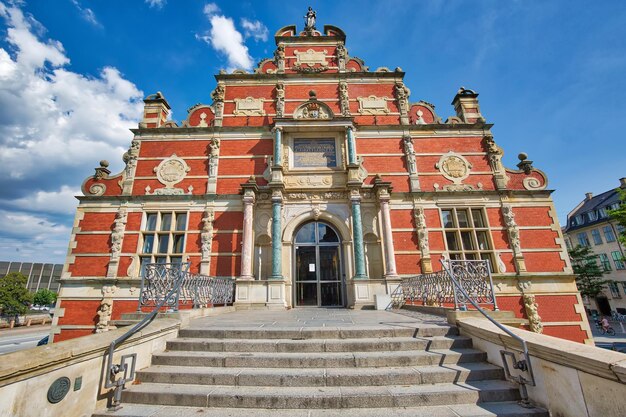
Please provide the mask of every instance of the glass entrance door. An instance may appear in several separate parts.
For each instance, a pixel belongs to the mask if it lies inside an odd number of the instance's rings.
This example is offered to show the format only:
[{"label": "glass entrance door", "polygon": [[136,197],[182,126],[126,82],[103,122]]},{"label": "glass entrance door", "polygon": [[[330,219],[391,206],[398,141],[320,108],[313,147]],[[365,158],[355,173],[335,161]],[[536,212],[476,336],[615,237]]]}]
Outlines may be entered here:
[{"label": "glass entrance door", "polygon": [[320,222],[311,222],[302,226],[296,235],[295,244],[295,298],[295,306],[310,306],[339,307],[344,305],[343,286],[341,262],[340,245],[337,233],[327,224]]}]

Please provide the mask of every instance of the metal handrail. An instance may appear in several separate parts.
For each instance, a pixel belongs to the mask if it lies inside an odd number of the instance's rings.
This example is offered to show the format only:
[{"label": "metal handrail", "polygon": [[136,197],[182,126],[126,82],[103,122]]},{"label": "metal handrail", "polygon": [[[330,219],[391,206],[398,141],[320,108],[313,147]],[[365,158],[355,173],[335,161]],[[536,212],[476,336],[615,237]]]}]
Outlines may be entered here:
[{"label": "metal handrail", "polygon": [[[182,267],[178,269],[179,276],[175,283],[166,295],[157,304],[151,312],[124,334],[113,341],[109,345],[106,371],[107,373],[105,380],[105,388],[110,388],[115,387],[114,391],[114,395],[109,409],[116,410],[120,408],[121,397],[122,389],[127,381],[134,379],[136,358],[136,353],[121,356],[119,364],[113,364],[113,355],[116,347],[137,332],[145,327],[153,320],[164,305],[179,293],[180,287],[183,281]],[[122,377],[116,380],[115,376],[120,373],[124,373]],[[131,361],[130,373],[128,373],[128,368],[127,361]],[[142,293],[144,289],[143,282],[144,274],[142,274]],[[143,294],[140,293],[140,299]],[[141,299],[139,303],[141,306]]]},{"label": "metal handrail", "polygon": [[[188,273],[190,263],[178,264],[147,264],[142,275],[141,289],[138,306],[138,312],[153,301],[155,305],[151,312],[124,334],[111,342],[109,346],[105,380],[105,388],[115,388],[109,409],[116,410],[120,408],[122,390],[126,382],[133,380],[135,375],[136,353],[121,356],[119,364],[113,364],[113,355],[116,347],[150,323],[164,306],[170,307],[173,311],[177,311],[179,303],[191,300],[194,308],[211,304],[227,304],[232,302],[233,280]],[[165,281],[158,284],[145,275],[153,275],[152,279],[156,281],[159,277]],[[220,281],[215,289],[209,288],[212,281]],[[156,288],[150,288],[145,282],[152,283]],[[123,375],[116,380],[115,376],[121,373]],[[168,290],[166,294],[157,290]],[[183,296],[183,301],[181,301],[181,292]]]},{"label": "metal handrail", "polygon": [[[525,340],[511,331],[491,317],[488,312],[479,306],[460,284],[455,277],[453,271],[453,260],[440,260],[444,270],[446,271],[456,288],[472,305],[475,308],[493,324],[508,335],[520,343],[523,351],[524,359],[518,360],[514,354],[505,350],[500,350],[501,357],[503,361],[505,372],[507,379],[517,382],[520,386],[520,392],[522,399],[520,403],[525,407],[533,407],[529,400],[526,385],[536,386],[535,380],[527,344]],[[530,379],[526,379],[523,375],[512,375],[508,366],[507,356],[512,358],[513,368],[529,374]],[[488,265],[487,261],[483,261]],[[495,294],[494,296],[494,304],[495,302]]]}]

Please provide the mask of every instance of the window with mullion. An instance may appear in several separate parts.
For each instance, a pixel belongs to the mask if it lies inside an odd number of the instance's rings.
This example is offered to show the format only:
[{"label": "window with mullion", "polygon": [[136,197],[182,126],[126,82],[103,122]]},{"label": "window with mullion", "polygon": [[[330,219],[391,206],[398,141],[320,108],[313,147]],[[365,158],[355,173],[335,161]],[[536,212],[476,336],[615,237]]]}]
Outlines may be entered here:
[{"label": "window with mullion", "polygon": [[493,251],[486,217],[483,209],[457,208],[441,209],[441,214],[448,253],[451,259],[464,260],[488,260],[493,271]]},{"label": "window with mullion", "polygon": [[183,212],[169,211],[162,211],[158,212],[146,213],[144,227],[142,231],[141,257],[141,271],[145,270],[145,265],[149,263],[157,263],[161,264],[170,263],[182,263],[185,247],[187,223],[187,213]]}]

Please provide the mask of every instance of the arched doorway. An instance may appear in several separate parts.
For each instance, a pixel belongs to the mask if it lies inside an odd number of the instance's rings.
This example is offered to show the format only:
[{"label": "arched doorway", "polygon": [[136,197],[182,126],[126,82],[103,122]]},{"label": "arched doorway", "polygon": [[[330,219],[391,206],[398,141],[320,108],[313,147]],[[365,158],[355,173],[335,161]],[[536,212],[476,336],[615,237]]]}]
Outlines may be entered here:
[{"label": "arched doorway", "polygon": [[315,221],[303,224],[295,234],[294,245],[294,306],[344,307],[345,303],[345,296],[344,277],[341,255],[341,244],[339,236],[333,227],[326,223]]}]

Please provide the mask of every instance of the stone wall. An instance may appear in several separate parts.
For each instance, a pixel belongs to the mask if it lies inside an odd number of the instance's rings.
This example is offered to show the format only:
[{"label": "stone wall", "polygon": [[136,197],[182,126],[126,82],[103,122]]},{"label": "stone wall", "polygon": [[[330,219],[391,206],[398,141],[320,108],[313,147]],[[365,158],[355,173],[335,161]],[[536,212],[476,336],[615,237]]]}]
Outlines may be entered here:
[{"label": "stone wall", "polygon": [[[551,416],[566,417],[626,416],[626,355],[549,336],[534,333],[518,329],[510,328],[513,332],[521,337],[527,342],[536,383],[535,387],[528,386],[530,401],[549,410]],[[510,351],[519,350],[520,343],[483,318],[464,318],[457,321],[461,334],[471,337],[475,348],[487,352],[489,362],[502,366],[500,350],[504,348]]]}]

